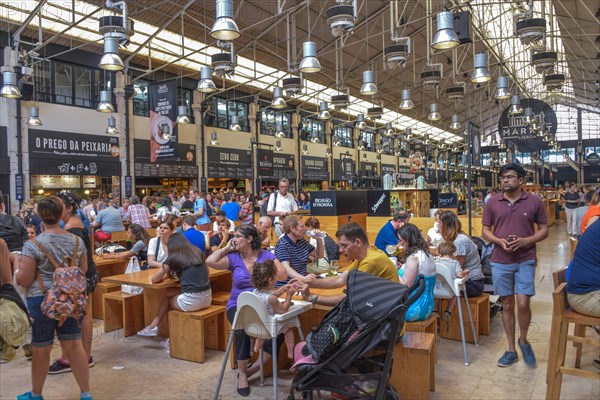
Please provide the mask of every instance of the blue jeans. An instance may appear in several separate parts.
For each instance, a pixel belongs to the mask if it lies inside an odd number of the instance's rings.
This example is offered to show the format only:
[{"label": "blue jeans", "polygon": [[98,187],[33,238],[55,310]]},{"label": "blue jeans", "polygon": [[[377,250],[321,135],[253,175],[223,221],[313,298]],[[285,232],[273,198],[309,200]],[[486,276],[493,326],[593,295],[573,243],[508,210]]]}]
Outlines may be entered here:
[{"label": "blue jeans", "polygon": [[536,264],[535,260],[528,260],[520,263],[504,264],[491,262],[494,291],[494,295],[507,296],[515,294],[519,294],[531,296],[535,295],[535,278]]}]

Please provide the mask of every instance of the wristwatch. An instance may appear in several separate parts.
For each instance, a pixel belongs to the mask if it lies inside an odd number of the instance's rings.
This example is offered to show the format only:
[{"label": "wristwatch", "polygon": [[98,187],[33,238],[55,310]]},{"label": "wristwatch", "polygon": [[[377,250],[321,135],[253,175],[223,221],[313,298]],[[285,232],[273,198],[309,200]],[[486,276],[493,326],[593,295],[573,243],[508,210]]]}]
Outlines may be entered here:
[{"label": "wristwatch", "polygon": [[313,294],[310,299],[310,301],[313,305],[317,303],[318,297],[318,295],[314,294]]}]

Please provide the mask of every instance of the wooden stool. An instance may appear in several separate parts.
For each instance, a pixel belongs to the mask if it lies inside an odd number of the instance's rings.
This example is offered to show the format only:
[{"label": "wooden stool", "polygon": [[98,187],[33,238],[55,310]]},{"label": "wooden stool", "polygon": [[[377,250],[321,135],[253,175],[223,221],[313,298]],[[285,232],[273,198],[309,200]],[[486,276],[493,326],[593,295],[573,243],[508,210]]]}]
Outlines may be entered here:
[{"label": "wooden stool", "polygon": [[91,303],[92,317],[99,319],[104,319],[104,307],[103,296],[104,294],[121,290],[121,285],[112,283],[98,282],[94,291],[91,297]]},{"label": "wooden stool", "polygon": [[184,312],[172,309],[169,313],[170,353],[171,357],[197,362],[201,363],[205,361],[205,348],[225,351],[226,345],[224,330],[225,332],[226,308],[223,306],[211,305],[208,308],[192,312]]},{"label": "wooden stool", "polygon": [[212,300],[211,304],[214,305],[220,305],[225,306],[227,303],[230,297],[230,292],[229,292],[219,291],[221,292],[216,292],[212,294]]},{"label": "wooden stool", "polygon": [[103,294],[104,314],[104,333],[123,328],[123,333],[124,337],[135,335],[140,330],[144,327],[143,294],[131,294],[120,291],[117,291]]},{"label": "wooden stool", "polygon": [[407,332],[394,348],[393,359],[393,367],[389,381],[392,386],[396,389],[401,398],[410,399],[429,399],[429,391],[435,391],[435,365],[433,357],[433,349],[435,338],[434,334],[422,332]]},{"label": "wooden stool", "polygon": [[432,349],[434,362],[437,363],[436,352],[438,329],[438,316],[432,313],[429,318],[423,321],[405,322],[406,332],[424,332],[431,333],[435,335],[434,340],[433,351]]},{"label": "wooden stool", "polygon": [[547,386],[546,399],[556,399],[560,398],[563,375],[569,375],[597,380],[600,378],[600,373],[594,371],[582,370],[577,367],[580,363],[580,359],[581,353],[578,349],[575,369],[564,366],[567,343],[568,340],[582,345],[587,344],[600,346],[600,342],[596,339],[568,335],[569,328],[569,324],[577,324],[581,326],[588,325],[596,326],[600,325],[600,318],[585,315],[573,311],[568,304],[566,290],[566,283],[562,283],[553,291],[553,306],[552,323],[549,347],[547,374]]},{"label": "wooden stool", "polygon": [[[484,292],[481,296],[468,298],[470,308],[472,315],[474,326],[477,333],[477,340],[479,340],[479,335],[483,334],[488,335],[490,331],[490,310],[489,295]],[[440,332],[440,336],[447,339],[461,341],[461,337],[458,310],[455,306],[451,312],[451,316],[448,322],[441,317]],[[474,343],[473,333],[469,326],[469,319],[465,303],[461,299],[463,321],[465,328],[465,340],[470,343]],[[442,299],[440,303],[440,315],[444,316],[444,312],[448,307],[448,299]]]}]

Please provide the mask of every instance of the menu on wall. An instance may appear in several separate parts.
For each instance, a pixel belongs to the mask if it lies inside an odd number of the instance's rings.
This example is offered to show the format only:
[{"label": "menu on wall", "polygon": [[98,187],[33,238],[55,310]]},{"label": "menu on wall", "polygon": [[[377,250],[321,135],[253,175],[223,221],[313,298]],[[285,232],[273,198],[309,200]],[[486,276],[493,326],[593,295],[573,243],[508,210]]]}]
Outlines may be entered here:
[{"label": "menu on wall", "polygon": [[179,143],[177,149],[178,159],[173,161],[171,160],[159,161],[154,163],[150,162],[150,140],[134,139],[134,172],[136,177],[155,177],[159,178],[166,177],[183,177],[194,178],[198,176],[198,167],[196,164],[196,146],[193,144],[185,144]]},{"label": "menu on wall", "polygon": [[208,178],[215,178],[246,179],[252,177],[251,159],[250,150],[245,150],[215,147],[210,145],[207,149]]},{"label": "menu on wall", "polygon": [[364,162],[360,162],[360,170],[361,176],[365,176],[369,177],[376,176],[377,174],[377,165],[376,163]]},{"label": "menu on wall", "polygon": [[61,175],[87,175],[120,176],[121,172],[119,138],[115,136],[92,135],[31,129],[28,130],[29,163],[30,174]]},{"label": "menu on wall", "polygon": [[279,153],[277,154],[273,154],[273,174],[272,176],[278,179],[285,178],[289,180],[296,180],[295,159],[294,155],[288,154],[283,154]]},{"label": "menu on wall", "polygon": [[303,156],[302,160],[301,179],[306,180],[329,180],[329,174],[327,162],[327,158],[307,156]]},{"label": "menu on wall", "polygon": [[393,164],[384,164],[382,163],[381,165],[382,175],[388,174],[393,175],[395,172],[395,168]]}]

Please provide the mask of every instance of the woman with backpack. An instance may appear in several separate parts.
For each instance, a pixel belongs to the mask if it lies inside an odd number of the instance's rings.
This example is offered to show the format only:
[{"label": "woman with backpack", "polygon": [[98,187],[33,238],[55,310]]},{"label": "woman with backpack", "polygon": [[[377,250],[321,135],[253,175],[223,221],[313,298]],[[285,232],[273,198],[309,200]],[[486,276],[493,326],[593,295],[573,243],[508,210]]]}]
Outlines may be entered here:
[{"label": "woman with backpack", "polygon": [[[69,271],[73,283],[80,287],[81,279],[85,288],[85,274],[88,268],[86,246],[81,238],[60,228],[60,222],[64,209],[63,202],[57,197],[51,196],[40,200],[38,207],[38,214],[42,219],[46,230],[35,239],[25,243],[16,276],[17,284],[28,288],[27,304],[32,320],[32,342],[33,349],[32,368],[32,391],[17,396],[17,400],[40,399],[50,363],[50,356],[54,341],[55,331],[58,336],[63,353],[68,357],[72,370],[81,392],[80,399],[92,399],[89,383],[89,360],[82,344],[82,302],[78,292],[77,300],[73,304],[76,317],[69,317],[63,320],[53,319],[42,312],[42,306],[51,308],[46,313],[53,316],[50,302],[46,301],[45,292],[50,297],[53,291],[53,285],[58,284],[59,278],[67,278],[65,271]],[[72,268],[62,268],[64,259],[70,260],[67,265],[79,268],[80,272],[77,276]]]},{"label": "woman with backpack", "polygon": [[[57,196],[63,202],[64,210],[61,218],[64,223],[64,229],[69,232],[81,238],[85,243],[87,254],[88,269],[86,273],[87,285],[87,295],[91,296],[99,279],[96,266],[93,259],[89,235],[79,215],[79,207],[80,199],[75,195],[69,192],[64,192]],[[88,357],[89,367],[94,367],[94,361],[91,352],[93,333],[93,326],[92,315],[88,312],[85,316],[82,323],[82,343]],[[70,363],[68,358],[64,352],[62,356],[53,363],[49,368],[49,374],[59,374],[71,371]]]}]

